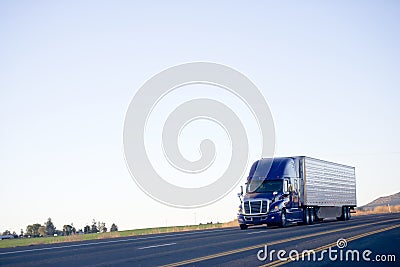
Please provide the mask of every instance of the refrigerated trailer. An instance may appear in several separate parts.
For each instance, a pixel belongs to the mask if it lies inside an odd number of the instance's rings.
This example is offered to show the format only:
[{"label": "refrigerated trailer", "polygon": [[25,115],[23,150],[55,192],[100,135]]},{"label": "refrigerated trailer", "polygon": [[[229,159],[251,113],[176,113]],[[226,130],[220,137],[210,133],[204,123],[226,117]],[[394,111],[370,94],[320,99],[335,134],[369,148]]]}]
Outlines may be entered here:
[{"label": "refrigerated trailer", "polygon": [[304,156],[294,156],[296,157],[266,158],[258,160],[252,165],[247,179],[245,195],[242,186],[239,195],[241,202],[238,211],[238,221],[241,229],[247,229],[248,226],[265,224],[270,225],[278,225],[282,227],[295,223],[312,224],[316,221],[321,221],[327,218],[335,218],[339,220],[350,220],[351,212],[356,206],[356,187],[355,168],[353,167]]}]

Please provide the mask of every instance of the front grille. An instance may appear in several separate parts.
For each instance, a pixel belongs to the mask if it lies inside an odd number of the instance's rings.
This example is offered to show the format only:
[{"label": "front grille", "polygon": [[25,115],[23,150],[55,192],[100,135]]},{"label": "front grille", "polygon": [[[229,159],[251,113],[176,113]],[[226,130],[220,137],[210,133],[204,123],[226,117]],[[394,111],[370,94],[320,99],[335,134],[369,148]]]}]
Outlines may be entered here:
[{"label": "front grille", "polygon": [[250,201],[245,201],[244,204],[244,208],[245,214],[254,214],[267,213],[268,211],[268,204],[269,204],[267,200],[252,200]]}]

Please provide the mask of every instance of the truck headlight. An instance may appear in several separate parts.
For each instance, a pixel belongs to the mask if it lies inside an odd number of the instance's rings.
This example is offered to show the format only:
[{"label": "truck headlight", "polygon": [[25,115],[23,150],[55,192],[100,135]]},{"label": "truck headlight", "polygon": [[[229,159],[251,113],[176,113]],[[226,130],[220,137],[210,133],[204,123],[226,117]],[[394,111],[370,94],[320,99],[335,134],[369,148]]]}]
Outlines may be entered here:
[{"label": "truck headlight", "polygon": [[238,213],[242,213],[242,206],[241,204],[238,208]]},{"label": "truck headlight", "polygon": [[279,211],[279,207],[280,206],[277,205],[273,206],[274,207],[270,210],[273,212],[278,212]]}]

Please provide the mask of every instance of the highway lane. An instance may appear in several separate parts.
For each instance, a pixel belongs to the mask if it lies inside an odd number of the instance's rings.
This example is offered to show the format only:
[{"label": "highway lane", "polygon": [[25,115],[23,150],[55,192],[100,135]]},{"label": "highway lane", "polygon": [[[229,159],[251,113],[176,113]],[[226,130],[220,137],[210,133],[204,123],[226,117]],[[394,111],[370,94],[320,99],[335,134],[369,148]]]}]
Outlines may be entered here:
[{"label": "highway lane", "polygon": [[[142,266],[154,266],[171,264],[171,266],[188,265],[208,266],[212,265],[233,266],[257,266],[267,264],[274,266],[287,265],[308,266],[311,262],[292,262],[279,260],[275,253],[272,258],[261,261],[257,258],[257,254],[260,250],[264,250],[266,244],[269,249],[289,251],[295,249],[301,251],[305,249],[317,249],[336,242],[340,238],[350,239],[359,236],[355,240],[349,241],[349,245],[362,244],[363,240],[370,240],[369,244],[374,253],[382,252],[395,254],[397,262],[385,263],[385,267],[400,261],[399,248],[391,245],[390,240],[399,240],[400,214],[389,214],[387,215],[373,215],[354,217],[349,222],[329,221],[308,226],[294,226],[283,229],[279,228],[256,227],[243,231],[233,228],[154,235],[74,243],[11,248],[12,249],[0,249],[0,266]],[[332,264],[326,258],[323,264]]]}]

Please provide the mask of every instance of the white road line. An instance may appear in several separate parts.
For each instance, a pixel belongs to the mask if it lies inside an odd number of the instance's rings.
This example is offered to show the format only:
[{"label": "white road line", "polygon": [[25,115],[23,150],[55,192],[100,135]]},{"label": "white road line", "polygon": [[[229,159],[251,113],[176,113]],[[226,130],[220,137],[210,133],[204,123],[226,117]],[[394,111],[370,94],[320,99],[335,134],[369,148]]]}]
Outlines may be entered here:
[{"label": "white road line", "polygon": [[131,241],[144,240],[158,238],[163,238],[179,236],[192,235],[207,233],[214,232],[228,231],[237,230],[235,229],[215,229],[217,230],[199,231],[184,233],[170,234],[154,236],[142,237],[129,238],[129,239],[116,240],[102,241],[98,242],[84,243],[68,245],[51,247],[41,248],[23,250],[4,252],[0,253],[0,255],[16,254],[28,252],[42,251],[49,250],[66,248],[79,247],[94,245],[99,245],[112,243],[127,242]]},{"label": "white road line", "polygon": [[20,253],[37,251],[50,250],[63,248],[78,247],[94,245],[112,243],[123,242],[128,241],[132,241],[132,239],[126,239],[122,240],[113,240],[100,242],[94,243],[88,243],[69,245],[60,246],[52,247],[42,248],[23,250],[17,251],[13,251],[0,253],[0,255],[15,254]]},{"label": "white road line", "polygon": [[262,231],[259,231],[246,233],[249,234],[247,235],[260,233],[265,233],[268,231],[266,230]]},{"label": "white road line", "polygon": [[137,238],[134,240],[142,240],[158,238],[170,237],[179,236],[192,235],[205,233],[216,232],[223,232],[236,231],[236,229],[215,229],[217,230],[213,230],[203,231],[201,230],[193,232],[186,233],[182,233],[163,235],[156,236],[142,237]]},{"label": "white road line", "polygon": [[167,246],[176,245],[176,243],[169,243],[165,244],[162,244],[149,246],[137,248],[140,250],[152,248],[161,247]]}]

